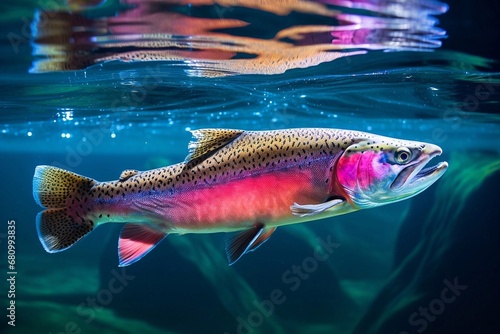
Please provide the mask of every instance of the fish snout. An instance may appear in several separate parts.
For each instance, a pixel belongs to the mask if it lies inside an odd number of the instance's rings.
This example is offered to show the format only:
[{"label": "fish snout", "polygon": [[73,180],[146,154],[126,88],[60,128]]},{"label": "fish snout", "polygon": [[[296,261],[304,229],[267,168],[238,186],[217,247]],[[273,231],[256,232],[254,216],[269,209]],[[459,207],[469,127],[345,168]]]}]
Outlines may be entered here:
[{"label": "fish snout", "polygon": [[422,152],[423,153],[429,156],[429,159],[431,159],[442,154],[442,151],[441,147],[437,146],[437,145],[425,143]]}]

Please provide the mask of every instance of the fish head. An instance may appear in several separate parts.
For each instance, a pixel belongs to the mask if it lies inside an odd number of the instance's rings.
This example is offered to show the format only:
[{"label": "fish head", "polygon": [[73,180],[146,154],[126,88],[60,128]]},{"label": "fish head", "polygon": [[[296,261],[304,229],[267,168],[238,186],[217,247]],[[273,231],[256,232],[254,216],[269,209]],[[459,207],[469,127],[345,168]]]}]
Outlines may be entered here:
[{"label": "fish head", "polygon": [[441,162],[431,167],[425,167],[430,160],[442,153],[440,146],[427,143],[410,141],[405,141],[384,137],[376,137],[360,140],[347,147],[336,162],[335,171],[337,181],[347,196],[347,200],[360,208],[368,208],[400,201],[416,195],[425,190],[442,176],[448,167],[447,162]]}]

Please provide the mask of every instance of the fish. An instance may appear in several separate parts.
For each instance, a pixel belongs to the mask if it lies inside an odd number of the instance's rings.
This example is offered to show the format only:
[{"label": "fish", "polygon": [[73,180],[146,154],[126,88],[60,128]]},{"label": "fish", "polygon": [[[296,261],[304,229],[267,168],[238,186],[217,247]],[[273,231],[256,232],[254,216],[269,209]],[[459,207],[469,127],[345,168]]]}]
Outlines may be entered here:
[{"label": "fish", "polygon": [[40,242],[48,253],[64,251],[97,227],[106,223],[123,223],[118,242],[119,266],[127,266],[141,259],[170,234],[233,232],[227,240],[225,251],[230,265],[268,240],[277,227],[331,217],[401,201],[419,194],[439,179],[449,167],[446,161],[426,168],[429,161],[442,153],[442,149],[434,144],[393,138],[357,131],[322,128],[294,128],[281,130],[251,131],[231,129],[200,129],[191,131],[194,139],[188,145],[189,154],[183,162],[148,171],[124,170],[116,181],[102,182],[53,166],[42,165],[36,167],[33,179],[33,195],[37,204],[45,209],[36,216],[36,226]]}]

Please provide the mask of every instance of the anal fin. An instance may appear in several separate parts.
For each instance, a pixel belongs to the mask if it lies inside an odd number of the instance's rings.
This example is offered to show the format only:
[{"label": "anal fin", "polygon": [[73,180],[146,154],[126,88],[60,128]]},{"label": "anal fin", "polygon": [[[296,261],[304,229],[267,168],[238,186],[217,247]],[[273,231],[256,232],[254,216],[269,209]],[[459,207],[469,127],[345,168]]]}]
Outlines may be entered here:
[{"label": "anal fin", "polygon": [[245,254],[256,249],[270,237],[274,231],[275,231],[276,227],[267,227],[263,224],[255,224],[252,228],[238,233],[228,240],[226,247],[226,252],[228,259],[230,265],[234,264],[239,258]]},{"label": "anal fin", "polygon": [[146,225],[140,224],[126,224],[122,229],[120,235],[118,248],[119,254],[119,267],[127,266],[138,261],[148,253],[160,242],[167,236],[167,234],[156,230]]}]

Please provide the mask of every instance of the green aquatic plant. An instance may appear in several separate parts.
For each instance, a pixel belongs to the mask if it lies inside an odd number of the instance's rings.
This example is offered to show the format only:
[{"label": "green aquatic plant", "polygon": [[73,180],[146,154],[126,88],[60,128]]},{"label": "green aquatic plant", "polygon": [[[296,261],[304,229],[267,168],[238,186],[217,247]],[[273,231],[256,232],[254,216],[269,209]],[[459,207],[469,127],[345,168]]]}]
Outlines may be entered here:
[{"label": "green aquatic plant", "polygon": [[[202,237],[200,238],[171,238],[171,243],[178,249],[180,254],[194,264],[200,271],[213,288],[219,298],[220,302],[235,319],[235,325],[237,317],[245,318],[257,309],[254,302],[258,302],[263,299],[256,293],[248,282],[232,267],[227,267],[227,260],[224,254],[220,251],[220,247],[214,242],[212,238]],[[263,325],[269,329],[274,333],[286,333],[276,317],[272,315],[265,319]],[[228,330],[236,327],[232,324],[228,324]]]},{"label": "green aquatic plant", "polygon": [[430,224],[429,220],[442,219],[454,220],[458,218],[463,210],[469,196],[480,187],[483,181],[500,169],[500,158],[496,155],[491,155],[477,152],[475,153],[454,153],[451,158],[452,162],[444,179],[437,185],[436,194],[437,192],[436,201],[425,225]]},{"label": "green aquatic plant", "polygon": [[[428,299],[432,292],[426,282],[432,282],[438,277],[442,280],[448,275],[457,275],[442,266],[458,255],[452,253],[459,249],[469,222],[463,219],[466,209],[471,209],[472,197],[488,178],[500,170],[500,160],[497,154],[479,152],[473,153],[454,152],[450,159],[450,167],[447,173],[435,188],[434,204],[427,214],[423,213],[422,226],[419,240],[404,259],[395,269],[371,309],[364,318],[354,333],[382,333],[400,319],[404,319],[413,312],[413,307]],[[415,217],[407,217],[414,223]]]}]

